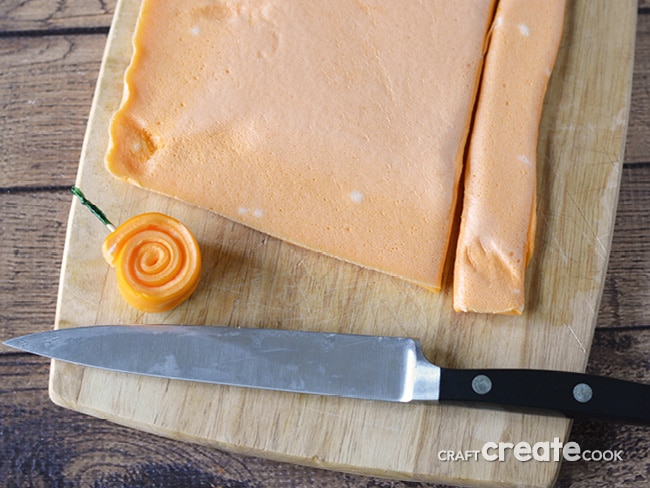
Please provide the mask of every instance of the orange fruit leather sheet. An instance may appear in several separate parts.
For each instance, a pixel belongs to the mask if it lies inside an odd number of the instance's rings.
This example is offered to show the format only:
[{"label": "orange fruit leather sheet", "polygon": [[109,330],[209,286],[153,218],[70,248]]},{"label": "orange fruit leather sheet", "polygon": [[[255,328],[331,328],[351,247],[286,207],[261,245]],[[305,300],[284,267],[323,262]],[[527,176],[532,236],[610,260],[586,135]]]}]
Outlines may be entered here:
[{"label": "orange fruit leather sheet", "polygon": [[[144,0],[134,35],[134,55],[126,73],[123,103],[112,119],[107,167],[114,176],[145,188],[190,202],[270,235],[340,259],[406,279],[432,290],[439,290],[451,240],[464,157],[495,8],[495,1],[473,0],[414,2],[375,1],[371,2],[258,0],[213,2],[204,0]],[[471,276],[460,267],[455,279]],[[524,203],[530,219],[531,202]]]},{"label": "orange fruit leather sheet", "polygon": [[134,56],[126,74],[124,102],[112,121],[107,167],[116,177],[212,210],[228,218],[287,241],[351,262],[398,276],[434,290],[440,289],[444,262],[447,255],[465,149],[494,3],[482,0],[416,2],[274,1],[211,2],[204,0],[144,0],[134,36]]}]

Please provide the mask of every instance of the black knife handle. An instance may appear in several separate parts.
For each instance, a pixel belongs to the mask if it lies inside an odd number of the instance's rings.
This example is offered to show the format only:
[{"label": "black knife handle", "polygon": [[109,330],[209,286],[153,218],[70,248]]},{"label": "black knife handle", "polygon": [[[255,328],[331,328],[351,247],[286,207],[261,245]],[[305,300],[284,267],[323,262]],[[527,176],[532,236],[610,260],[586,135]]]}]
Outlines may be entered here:
[{"label": "black knife handle", "polygon": [[586,418],[617,421],[638,424],[650,424],[650,385],[585,374],[557,371],[514,369],[442,369],[440,375],[440,386],[439,397],[440,401],[476,402],[559,412],[571,418]]}]

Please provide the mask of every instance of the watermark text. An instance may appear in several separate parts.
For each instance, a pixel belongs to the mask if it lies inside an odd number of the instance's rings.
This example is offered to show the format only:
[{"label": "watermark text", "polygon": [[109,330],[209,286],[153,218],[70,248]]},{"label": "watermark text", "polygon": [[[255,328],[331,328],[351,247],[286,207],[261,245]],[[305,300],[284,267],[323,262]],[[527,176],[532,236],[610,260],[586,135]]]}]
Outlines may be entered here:
[{"label": "watermark text", "polygon": [[583,450],[577,442],[570,442],[564,443],[557,437],[550,441],[537,442],[533,444],[523,441],[517,443],[507,442],[486,442],[481,449],[460,451],[442,450],[438,451],[438,460],[445,462],[472,461],[485,460],[491,462],[504,462],[511,457],[520,462],[534,461],[549,462],[558,462],[562,460],[572,462],[581,460],[585,461],[608,462],[623,460],[623,450]]}]

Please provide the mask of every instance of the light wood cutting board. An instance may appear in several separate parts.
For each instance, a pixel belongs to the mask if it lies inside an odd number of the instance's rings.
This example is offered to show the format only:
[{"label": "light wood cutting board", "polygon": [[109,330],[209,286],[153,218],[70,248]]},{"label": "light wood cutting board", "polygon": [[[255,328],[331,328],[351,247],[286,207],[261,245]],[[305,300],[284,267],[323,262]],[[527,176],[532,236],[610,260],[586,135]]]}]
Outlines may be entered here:
[{"label": "light wood cutting board", "polygon": [[[569,2],[562,43],[545,102],[538,152],[539,197],[536,253],[528,271],[528,308],[523,316],[513,317],[453,313],[448,279],[442,294],[434,294],[411,284],[289,245],[197,208],[114,180],[103,168],[109,118],[121,101],[123,73],[131,56],[131,38],[140,2],[119,2],[98,82],[80,162],[77,185],[117,223],[144,211],[160,211],[177,217],[193,230],[203,250],[204,268],[200,286],[190,300],[167,314],[142,314],[127,306],[119,296],[113,271],[103,260],[100,247],[107,231],[79,202],[73,202],[68,227],[55,327],[60,328],[96,324],[163,323],[228,325],[419,337],[430,360],[447,367],[517,367],[583,371],[586,365],[608,259],[619,188],[631,87],[636,9],[635,1],[586,0]],[[563,418],[454,406],[388,404],[234,388],[139,377],[84,368],[53,361],[50,379],[50,397],[59,405],[161,435],[274,459],[376,476],[454,484],[514,486],[551,486],[559,470],[559,462],[518,462],[510,454],[504,462],[440,460],[440,451],[479,451],[486,442],[547,442],[568,437],[570,422]]]}]

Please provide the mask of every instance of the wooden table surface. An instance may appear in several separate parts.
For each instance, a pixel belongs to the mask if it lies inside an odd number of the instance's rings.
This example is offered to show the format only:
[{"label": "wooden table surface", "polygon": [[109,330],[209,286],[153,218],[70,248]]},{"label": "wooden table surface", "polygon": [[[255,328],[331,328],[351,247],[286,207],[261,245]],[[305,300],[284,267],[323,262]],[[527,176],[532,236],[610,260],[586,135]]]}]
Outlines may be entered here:
[{"label": "wooden table surface", "polygon": [[[0,341],[19,335],[52,329],[67,219],[72,198],[67,189],[74,183],[86,123],[115,1],[68,0],[43,2],[0,0],[0,135]],[[267,487],[421,487],[434,485],[383,480],[331,472],[232,454],[209,448],[160,438],[57,407],[50,402],[47,391],[49,361],[0,346],[0,487],[46,486]],[[640,0],[630,120],[618,210],[609,266],[588,368],[588,372],[650,383],[650,239],[650,0]],[[563,462],[557,487],[650,487],[650,428],[574,421],[570,439],[580,444],[583,450],[620,451],[623,460]]]}]

